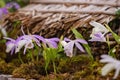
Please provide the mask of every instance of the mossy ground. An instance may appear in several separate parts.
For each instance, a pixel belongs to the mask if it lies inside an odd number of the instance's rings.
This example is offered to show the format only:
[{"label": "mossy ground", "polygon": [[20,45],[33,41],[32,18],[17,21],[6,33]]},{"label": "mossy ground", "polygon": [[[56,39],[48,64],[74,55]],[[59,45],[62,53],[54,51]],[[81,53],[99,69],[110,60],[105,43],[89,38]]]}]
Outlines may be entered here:
[{"label": "mossy ground", "polygon": [[[12,74],[14,78],[15,77],[20,77],[28,79],[33,78],[39,80],[111,80],[113,75],[115,74],[112,72],[110,73],[106,76],[105,77],[101,76],[100,72],[102,67],[104,66],[103,64],[99,63],[99,61],[95,60],[97,61],[91,61],[87,55],[77,55],[79,56],[75,56],[71,58],[66,57],[68,58],[60,59],[59,63],[58,61],[56,61],[57,63],[57,73],[56,75],[53,71],[53,68],[51,64],[48,68],[48,74],[46,74],[46,72],[44,68],[45,64],[43,59],[41,58],[42,59],[38,62],[32,62],[21,64],[18,65],[17,62],[17,58],[16,60],[15,58],[16,62],[13,60],[12,59],[13,63],[11,62],[7,63],[3,60],[0,60],[0,70],[1,70],[0,72],[4,74]],[[119,79],[120,78],[116,79],[119,80]]]}]

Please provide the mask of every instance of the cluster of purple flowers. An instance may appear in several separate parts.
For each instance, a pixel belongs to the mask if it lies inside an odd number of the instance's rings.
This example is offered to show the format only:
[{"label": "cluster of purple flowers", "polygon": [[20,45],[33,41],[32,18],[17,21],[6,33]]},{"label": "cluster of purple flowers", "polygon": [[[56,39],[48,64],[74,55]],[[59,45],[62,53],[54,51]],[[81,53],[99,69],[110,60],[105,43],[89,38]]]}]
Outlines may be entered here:
[{"label": "cluster of purple flowers", "polygon": [[34,48],[34,44],[37,44],[37,46],[41,47],[41,43],[44,43],[42,44],[49,46],[47,47],[51,47],[56,48],[57,46],[57,42],[60,40],[57,38],[52,38],[48,39],[41,37],[43,36],[35,35],[24,35],[19,37],[15,40],[11,38],[3,37],[9,41],[6,43],[7,49],[6,47],[6,52],[11,52],[12,55],[15,51],[15,53],[19,52],[22,48],[23,46],[24,48],[24,55],[26,51],[26,49],[30,49]]},{"label": "cluster of purple flowers", "polygon": [[15,53],[19,52],[22,48],[23,46],[24,48],[24,53],[23,51],[24,55],[26,53],[26,49],[30,49],[34,48],[34,44],[37,44],[37,46],[41,47],[41,43],[42,44],[47,47],[55,48],[59,47],[58,46],[59,41],[62,45],[67,56],[71,57],[73,56],[73,52],[74,44],[81,52],[85,52],[85,51],[81,44],[87,44],[87,42],[85,40],[81,39],[71,40],[67,38],[66,38],[62,41],[60,42],[59,38],[43,38],[42,36],[36,35],[24,35],[19,37],[15,40],[11,38],[3,37],[8,40],[6,44],[7,47],[6,50],[7,53],[11,52],[12,55],[15,51]]},{"label": "cluster of purple flowers", "polygon": [[15,2],[9,2],[11,3],[7,3],[5,7],[0,8],[0,18],[1,20],[2,16],[8,14],[9,10],[9,9],[13,8],[18,9],[20,8],[19,4],[18,4]]}]

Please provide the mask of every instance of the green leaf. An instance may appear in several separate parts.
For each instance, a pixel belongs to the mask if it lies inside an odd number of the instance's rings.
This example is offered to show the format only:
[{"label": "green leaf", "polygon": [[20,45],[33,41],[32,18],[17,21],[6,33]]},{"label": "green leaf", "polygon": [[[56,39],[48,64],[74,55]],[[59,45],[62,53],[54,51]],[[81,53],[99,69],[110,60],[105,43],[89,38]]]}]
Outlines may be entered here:
[{"label": "green leaf", "polygon": [[116,46],[114,47],[110,50],[109,50],[108,54],[113,57],[116,58],[115,52],[116,48]]},{"label": "green leaf", "polygon": [[112,34],[115,40],[119,45],[120,43],[120,36],[113,32],[107,24],[104,25],[107,27],[107,28]]},{"label": "green leaf", "polygon": [[76,38],[85,39],[83,37],[76,29],[72,29],[72,31],[74,34]]}]

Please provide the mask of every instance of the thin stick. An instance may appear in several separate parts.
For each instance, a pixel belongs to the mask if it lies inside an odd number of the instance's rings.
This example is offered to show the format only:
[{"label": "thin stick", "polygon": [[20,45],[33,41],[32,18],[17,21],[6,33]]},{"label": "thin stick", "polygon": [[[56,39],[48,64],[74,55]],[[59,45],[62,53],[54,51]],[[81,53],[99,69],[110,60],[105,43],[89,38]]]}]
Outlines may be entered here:
[{"label": "thin stick", "polygon": [[[54,9],[50,10],[36,10],[36,13],[76,13],[89,14],[104,14],[111,15],[115,15],[115,13],[114,12],[102,11],[93,11],[79,10],[59,10]],[[30,12],[27,10],[20,10],[20,12]],[[29,11],[32,12],[32,11],[33,10]]]},{"label": "thin stick", "polygon": [[105,5],[117,7],[120,7],[120,2],[119,1],[117,2],[107,2],[109,1],[103,2],[104,1],[100,2],[94,2],[90,1],[92,2],[88,1],[90,2],[86,1],[79,1],[81,0],[75,1],[71,1],[57,0],[31,0],[30,3],[38,3],[51,4],[51,3],[54,4],[71,4],[84,5],[96,5],[101,6]]}]

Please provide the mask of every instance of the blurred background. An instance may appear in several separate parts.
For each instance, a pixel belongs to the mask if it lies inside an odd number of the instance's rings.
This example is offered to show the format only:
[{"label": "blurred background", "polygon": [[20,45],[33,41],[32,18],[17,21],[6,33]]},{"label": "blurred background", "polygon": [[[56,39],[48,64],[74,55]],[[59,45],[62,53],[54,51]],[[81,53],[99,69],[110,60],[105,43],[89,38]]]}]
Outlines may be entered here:
[{"label": "blurred background", "polygon": [[14,2],[18,3],[21,7],[26,6],[24,5],[28,4],[29,0],[0,0],[0,7],[4,7],[7,3]]},{"label": "blurred background", "polygon": [[23,7],[29,3],[29,0],[0,0],[0,21],[2,19],[4,15],[8,14],[10,12],[14,12],[20,8]]}]

